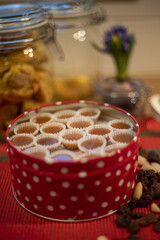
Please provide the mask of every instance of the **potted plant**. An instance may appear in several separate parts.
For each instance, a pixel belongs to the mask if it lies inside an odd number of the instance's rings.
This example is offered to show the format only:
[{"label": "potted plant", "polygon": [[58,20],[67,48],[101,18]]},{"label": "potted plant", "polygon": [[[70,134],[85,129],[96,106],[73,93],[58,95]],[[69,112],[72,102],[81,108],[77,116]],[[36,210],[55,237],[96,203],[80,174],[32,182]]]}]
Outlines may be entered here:
[{"label": "potted plant", "polygon": [[137,107],[140,108],[140,102],[142,106],[142,97],[146,96],[146,89],[142,81],[128,76],[128,70],[129,62],[133,48],[135,43],[135,39],[134,34],[129,33],[126,27],[122,26],[114,26],[104,34],[103,47],[98,46],[96,43],[92,42],[92,46],[101,53],[108,54],[112,57],[115,66],[116,72],[115,76],[109,78],[107,77],[102,79],[98,79],[95,86],[95,90],[102,98],[102,100],[109,103],[123,108],[131,112],[133,108]]}]

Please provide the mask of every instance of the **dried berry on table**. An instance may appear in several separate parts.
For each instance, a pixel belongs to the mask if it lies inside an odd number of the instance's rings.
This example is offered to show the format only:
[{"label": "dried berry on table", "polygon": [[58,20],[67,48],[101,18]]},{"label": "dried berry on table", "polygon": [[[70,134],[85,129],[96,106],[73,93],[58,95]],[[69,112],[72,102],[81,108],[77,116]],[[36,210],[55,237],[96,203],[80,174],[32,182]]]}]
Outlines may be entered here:
[{"label": "dried berry on table", "polygon": [[[133,214],[132,210],[136,207],[146,207],[150,205],[151,205],[151,210],[156,213],[160,213],[160,203],[158,204],[152,203],[154,199],[156,199],[160,200],[160,171],[158,170],[160,167],[160,158],[157,152],[151,151],[148,152],[142,149],[140,149],[140,156],[141,154],[140,161],[141,159],[145,161],[146,161],[149,167],[153,167],[151,165],[155,166],[155,170],[151,169],[145,170],[141,169],[137,174],[137,184],[134,191],[131,201],[129,203],[121,205],[118,210],[119,217],[117,219],[117,224],[121,227],[128,227],[128,229],[132,234],[125,240],[139,240],[140,238],[134,234],[138,232],[140,226],[148,226],[152,224],[154,224],[153,229],[155,231],[160,232],[160,215],[158,219],[156,215],[157,214],[152,213],[146,214],[142,212],[134,212]],[[150,165],[148,161],[148,156],[151,163],[153,163]],[[143,159],[146,157],[146,160]],[[142,165],[143,167],[143,164],[139,164]]]},{"label": "dried berry on table", "polygon": [[136,235],[132,235],[128,236],[126,240],[141,240],[141,238]]},{"label": "dried berry on table", "polygon": [[138,232],[139,230],[139,226],[135,221],[131,221],[129,224],[129,228],[128,226],[129,232],[134,234]]},{"label": "dried berry on table", "polygon": [[159,154],[155,151],[152,150],[148,152],[148,161],[151,162],[155,162],[160,163],[160,158]]},{"label": "dried berry on table", "polygon": [[155,214],[151,213],[148,214],[148,215],[135,220],[137,224],[141,225],[142,226],[148,226],[153,223],[156,223],[158,220]]},{"label": "dried berry on table", "polygon": [[144,193],[143,194],[142,196],[139,200],[137,206],[140,207],[146,207],[150,205],[152,203],[153,199],[153,198],[149,191]]},{"label": "dried berry on table", "polygon": [[136,199],[132,198],[130,202],[128,204],[131,210],[131,211],[137,207],[138,199],[134,198]]},{"label": "dried berry on table", "polygon": [[160,183],[156,182],[154,182],[151,187],[151,189],[154,193],[154,198],[156,199],[160,199]]},{"label": "dried berry on table", "polygon": [[124,204],[123,204],[119,206],[118,211],[117,213],[120,214],[130,214],[131,212],[131,210],[128,204],[128,203]]},{"label": "dried berry on table", "polygon": [[138,218],[145,216],[145,213],[141,212],[133,212],[135,213],[131,213],[131,218],[135,219]]},{"label": "dried berry on table", "polygon": [[160,221],[159,221],[154,225],[153,230],[159,232],[160,232]]},{"label": "dried berry on table", "polygon": [[116,222],[117,220],[117,224],[121,227],[127,227],[129,225],[130,221],[130,215],[126,214],[123,214],[118,216]]}]

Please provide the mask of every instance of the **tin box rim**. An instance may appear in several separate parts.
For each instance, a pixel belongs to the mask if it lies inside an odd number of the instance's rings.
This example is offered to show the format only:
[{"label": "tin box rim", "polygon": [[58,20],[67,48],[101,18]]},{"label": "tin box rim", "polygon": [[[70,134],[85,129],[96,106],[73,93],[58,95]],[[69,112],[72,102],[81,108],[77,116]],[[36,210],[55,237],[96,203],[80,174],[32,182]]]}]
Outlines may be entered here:
[{"label": "tin box rim", "polygon": [[[139,130],[139,125],[135,118],[129,113],[126,111],[118,107],[111,105],[107,103],[93,101],[85,100],[74,100],[70,101],[64,101],[54,102],[49,104],[41,105],[35,108],[29,110],[21,114],[14,119],[8,127],[6,132],[6,136],[7,144],[11,146],[14,150],[23,156],[29,155],[19,151],[18,150],[10,141],[9,138],[9,132],[12,125],[19,119],[23,116],[27,116],[27,114],[31,112],[35,112],[40,109],[46,107],[52,106],[65,105],[77,103],[84,104],[89,104],[93,105],[104,106],[112,108],[124,113],[134,121],[136,128],[136,134],[132,141],[120,150],[123,151],[125,151],[130,148],[131,145],[138,141],[139,134],[140,128]],[[69,166],[73,164],[79,165],[83,164],[79,161],[75,162],[68,162],[60,161],[62,162],[57,162],[53,164],[56,165],[69,165]],[[105,159],[109,159],[112,157],[106,155],[93,158],[88,162],[94,162]],[[31,158],[32,159],[39,162],[40,160],[42,163],[42,159],[41,159],[37,157],[30,156]],[[117,150],[113,156],[116,157],[119,155],[118,151]]]}]

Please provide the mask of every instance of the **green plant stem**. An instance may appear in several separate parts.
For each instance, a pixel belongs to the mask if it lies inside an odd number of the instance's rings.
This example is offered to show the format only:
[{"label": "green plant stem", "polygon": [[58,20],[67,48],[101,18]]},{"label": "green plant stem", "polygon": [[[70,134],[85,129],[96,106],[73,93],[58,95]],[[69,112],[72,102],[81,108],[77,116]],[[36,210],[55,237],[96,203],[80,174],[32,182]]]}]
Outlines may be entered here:
[{"label": "green plant stem", "polygon": [[127,56],[121,55],[114,57],[116,69],[117,75],[117,79],[120,81],[124,81],[127,77],[127,71],[128,67],[127,69],[128,63],[128,58],[125,57]]}]

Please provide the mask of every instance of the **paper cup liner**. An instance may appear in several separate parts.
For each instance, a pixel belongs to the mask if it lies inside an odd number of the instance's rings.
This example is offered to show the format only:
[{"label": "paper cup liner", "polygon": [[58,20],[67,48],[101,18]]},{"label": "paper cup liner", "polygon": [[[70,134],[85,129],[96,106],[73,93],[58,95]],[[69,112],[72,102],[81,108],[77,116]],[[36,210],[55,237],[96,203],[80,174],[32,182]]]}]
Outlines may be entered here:
[{"label": "paper cup liner", "polygon": [[82,152],[92,153],[93,152],[99,152],[103,151],[106,145],[106,139],[104,137],[100,136],[96,136],[92,135],[94,136],[87,136],[79,140],[78,145],[79,150]]},{"label": "paper cup liner", "polygon": [[74,150],[77,149],[78,149],[78,141],[84,137],[85,136],[86,136],[85,132],[81,129],[67,129],[63,130],[60,134],[60,137],[61,141],[65,148]]},{"label": "paper cup liner", "polygon": [[81,153],[81,154],[77,156],[76,161],[80,161],[82,163],[86,163],[92,159],[99,157],[104,155],[103,151],[98,151],[100,152],[91,152]]},{"label": "paper cup liner", "polygon": [[36,146],[40,146],[44,147],[52,152],[53,151],[57,149],[58,149],[59,145],[60,147],[61,142],[59,136],[56,134],[42,134],[38,135],[35,139],[35,142]]},{"label": "paper cup liner", "polygon": [[67,127],[70,129],[80,129],[84,130],[91,126],[93,126],[94,123],[93,120],[89,119],[91,118],[85,117],[74,117],[70,119],[67,123]]},{"label": "paper cup liner", "polygon": [[136,134],[134,131],[130,130],[118,130],[120,131],[116,130],[118,131],[114,131],[110,133],[109,138],[110,136],[110,140],[112,143],[121,144],[129,144],[133,139]]},{"label": "paper cup liner", "polygon": [[25,133],[32,134],[35,136],[38,134],[39,130],[39,125],[34,123],[28,122],[24,122],[26,123],[17,124],[14,128],[14,134],[18,134],[22,133],[27,134]]},{"label": "paper cup liner", "polygon": [[111,132],[111,128],[106,124],[96,124],[92,126],[91,126],[86,129],[86,133],[89,135],[97,135],[105,137],[106,140],[110,139],[109,138],[109,133]]},{"label": "paper cup liner", "polygon": [[59,122],[66,124],[68,121],[70,119],[76,115],[76,111],[75,110],[67,109],[66,110],[62,110],[58,111],[53,114],[53,120]]},{"label": "paper cup liner", "polygon": [[50,152],[44,147],[38,146],[34,146],[36,147],[27,148],[29,149],[24,150],[24,154],[25,153],[37,158],[44,159],[50,156]]},{"label": "paper cup liner", "polygon": [[133,124],[126,120],[122,119],[113,119],[115,120],[111,120],[108,122],[108,126],[113,130],[132,130],[133,128]]},{"label": "paper cup liner", "polygon": [[50,113],[38,113],[36,114],[32,117],[30,118],[30,122],[38,124],[41,126],[43,124],[49,122],[51,122],[53,118],[53,115]]},{"label": "paper cup liner", "polygon": [[94,108],[84,107],[86,108],[82,108],[78,110],[76,115],[79,116],[88,117],[94,121],[94,123],[96,122],[101,112],[98,108]]},{"label": "paper cup liner", "polygon": [[51,123],[46,123],[41,126],[40,128],[40,132],[43,134],[58,134],[66,128],[66,125],[62,123],[56,122],[49,122]]},{"label": "paper cup liner", "polygon": [[24,150],[33,146],[35,142],[35,139],[33,135],[32,134],[28,134],[22,133],[21,134],[17,134],[12,136],[10,139],[10,140],[14,146],[20,150]]},{"label": "paper cup liner", "polygon": [[110,156],[116,153],[116,151],[121,151],[119,150],[126,146],[126,143],[114,143],[116,144],[112,144],[108,146],[106,146],[104,150],[104,154],[106,154]]},{"label": "paper cup liner", "polygon": [[[53,152],[50,157],[50,159],[49,157],[51,163],[58,162],[63,162],[61,163],[66,162],[74,162],[76,160],[76,156],[74,152],[67,150],[58,150],[54,152]],[[63,171],[62,169],[63,173],[65,172],[64,168]],[[67,171],[66,172],[67,174]]]}]

